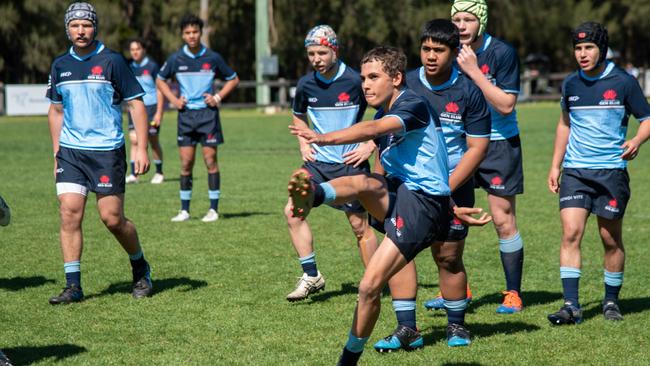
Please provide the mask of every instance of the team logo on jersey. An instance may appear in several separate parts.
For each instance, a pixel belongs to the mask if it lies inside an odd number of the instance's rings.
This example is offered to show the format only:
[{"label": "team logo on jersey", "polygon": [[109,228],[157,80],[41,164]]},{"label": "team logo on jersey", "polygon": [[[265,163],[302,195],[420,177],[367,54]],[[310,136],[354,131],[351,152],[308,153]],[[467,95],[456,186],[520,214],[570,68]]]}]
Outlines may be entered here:
[{"label": "team logo on jersey", "polygon": [[184,65],[182,65],[178,67],[178,71],[183,71],[188,70],[188,66]]},{"label": "team logo on jersey", "polygon": [[98,182],[97,187],[104,188],[112,188],[113,186],[110,180],[109,176],[105,175],[101,175],[99,179],[99,184]]},{"label": "team logo on jersey", "polygon": [[62,78],[64,77],[68,77],[72,75],[72,72],[71,71],[68,71],[60,73],[60,77]]},{"label": "team logo on jersey", "polygon": [[91,75],[88,76],[88,79],[97,80],[105,80],[106,78],[103,74],[103,69],[100,65],[96,65],[91,68]]},{"label": "team logo on jersey", "polygon": [[568,99],[569,102],[576,102],[581,98],[578,96],[569,96]]},{"label": "team logo on jersey", "polygon": [[402,235],[402,230],[404,227],[404,222],[403,218],[398,215],[394,218],[391,218],[391,222],[395,228],[395,230],[397,237],[401,237]]},{"label": "team logo on jersey", "polygon": [[464,230],[464,226],[460,220],[457,218],[455,216],[451,222],[450,228],[453,230]]},{"label": "team logo on jersey", "polygon": [[489,66],[490,65],[484,64],[481,67],[480,65],[480,70],[492,84],[496,85],[496,81],[494,77],[491,73],[491,70]]},{"label": "team logo on jersey", "polygon": [[318,102],[318,98],[314,97],[309,97],[308,100],[310,103],[314,103]]},{"label": "team logo on jersey", "polygon": [[459,105],[455,102],[450,102],[445,105],[445,111],[442,112],[439,117],[442,122],[454,124],[461,123],[462,121],[462,115],[459,113],[460,109]]},{"label": "team logo on jersey", "polygon": [[616,91],[613,89],[609,89],[604,92],[602,96],[603,98],[604,99],[599,102],[599,105],[606,105],[604,106],[613,105],[621,105],[621,100],[617,99],[618,95]]},{"label": "team logo on jersey", "polygon": [[201,69],[202,72],[206,72],[211,71],[211,66],[208,62],[202,64]]},{"label": "team logo on jersey", "polygon": [[490,181],[490,188],[496,190],[504,190],[505,188],[503,179],[499,176],[494,176]]},{"label": "team logo on jersey", "polygon": [[143,69],[142,75],[145,76],[149,76],[150,74],[149,70],[145,69],[144,71]]},{"label": "team logo on jersey", "polygon": [[338,102],[335,103],[335,106],[339,107],[344,106],[352,105],[351,101],[350,100],[350,95],[346,92],[341,92],[338,96]]},{"label": "team logo on jersey", "polygon": [[213,134],[208,134],[206,138],[206,143],[216,143],[217,141],[216,136]]},{"label": "team logo on jersey", "polygon": [[615,213],[621,212],[620,211],[620,209],[618,207],[618,203],[616,199],[614,198],[612,198],[608,203],[606,207],[605,206],[605,210]]}]

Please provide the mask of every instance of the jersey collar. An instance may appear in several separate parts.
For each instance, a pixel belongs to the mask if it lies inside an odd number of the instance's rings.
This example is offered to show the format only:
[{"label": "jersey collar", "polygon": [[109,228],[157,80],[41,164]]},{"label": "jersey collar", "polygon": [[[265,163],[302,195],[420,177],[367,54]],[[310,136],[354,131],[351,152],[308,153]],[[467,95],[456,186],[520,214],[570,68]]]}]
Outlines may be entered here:
[{"label": "jersey collar", "polygon": [[190,51],[188,46],[186,45],[184,45],[182,49],[185,54],[191,58],[196,59],[202,56],[206,53],[207,49],[205,46],[201,45],[201,49],[198,54],[194,54]]},{"label": "jersey collar", "polygon": [[430,84],[426,77],[426,74],[423,66],[419,70],[419,78],[421,83],[431,91],[438,91],[446,89],[450,87],[455,84],[458,79],[459,74],[458,69],[454,66],[452,66],[452,70],[449,79],[444,83],[440,85],[435,86]]},{"label": "jersey collar", "polygon": [[492,40],[492,36],[487,33],[484,33],[483,39],[483,43],[479,49],[476,52],[477,55],[485,51],[490,45]]},{"label": "jersey collar", "polygon": [[143,67],[148,64],[149,61],[148,56],[145,56],[142,61],[142,62],[138,64],[137,62],[133,61],[132,60],[132,65],[139,68]]},{"label": "jersey collar", "polygon": [[588,81],[595,81],[604,78],[610,74],[614,67],[614,63],[610,61],[606,61],[607,65],[602,73],[594,77],[590,77],[585,74],[581,69],[579,72],[580,76],[584,79]]},{"label": "jersey collar", "polygon": [[345,71],[346,67],[346,64],[341,61],[338,61],[338,70],[335,76],[331,79],[327,79],[322,76],[319,72],[315,71],[316,78],[322,82],[327,84],[331,84],[332,83],[341,77]]},{"label": "jersey collar", "polygon": [[69,50],[69,54],[75,59],[79,61],[84,61],[95,55],[96,55],[103,51],[105,47],[104,46],[100,41],[96,41],[96,47],[94,51],[84,56],[83,57],[78,55],[74,50],[74,46],[71,46]]}]

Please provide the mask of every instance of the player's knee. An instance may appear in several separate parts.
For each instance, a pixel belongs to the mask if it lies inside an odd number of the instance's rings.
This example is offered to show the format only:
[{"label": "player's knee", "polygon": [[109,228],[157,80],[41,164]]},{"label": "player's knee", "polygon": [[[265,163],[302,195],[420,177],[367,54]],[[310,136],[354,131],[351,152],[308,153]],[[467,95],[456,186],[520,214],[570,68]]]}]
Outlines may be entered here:
[{"label": "player's knee", "polygon": [[302,221],[301,219],[294,216],[291,203],[288,203],[284,208],[284,214],[286,219],[289,226],[292,226]]},{"label": "player's knee", "polygon": [[574,245],[578,243],[582,237],[584,228],[580,226],[576,225],[564,225],[563,229],[562,240],[564,244],[570,245]]},{"label": "player's knee", "polygon": [[493,220],[495,228],[500,238],[509,238],[515,235],[517,231],[514,218],[512,215],[505,214],[501,215],[494,215]]},{"label": "player's knee", "polygon": [[439,253],[433,257],[439,269],[444,270],[451,273],[457,273],[461,272],[463,268],[463,264],[462,259],[459,255],[455,254],[443,254]]},{"label": "player's knee", "polygon": [[361,240],[365,237],[368,230],[368,224],[366,219],[356,216],[350,216],[349,219],[350,224],[353,231],[358,242],[359,241]]},{"label": "player's knee", "polygon": [[381,285],[379,281],[375,279],[369,278],[364,277],[359,285],[359,297],[367,301],[373,301],[378,299],[381,294]]},{"label": "player's knee", "polygon": [[75,209],[67,208],[62,206],[60,209],[61,224],[61,228],[66,231],[73,230],[80,228],[83,214],[83,211],[79,209]]},{"label": "player's knee", "polygon": [[101,219],[102,221],[109,231],[114,232],[120,231],[126,221],[125,218],[118,214],[110,213],[106,214],[101,214]]}]

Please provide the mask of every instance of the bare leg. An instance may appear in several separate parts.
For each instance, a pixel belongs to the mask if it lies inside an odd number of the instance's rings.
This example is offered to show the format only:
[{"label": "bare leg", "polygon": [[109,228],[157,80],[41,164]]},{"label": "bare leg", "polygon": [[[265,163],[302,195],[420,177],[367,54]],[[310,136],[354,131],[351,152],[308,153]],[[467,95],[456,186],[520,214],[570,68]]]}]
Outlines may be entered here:
[{"label": "bare leg", "polygon": [[97,206],[100,217],[104,224],[115,237],[128,254],[135,254],[140,253],[141,249],[136,229],[134,224],[124,216],[123,203],[124,194],[112,195],[101,195],[97,194]]},{"label": "bare leg", "polygon": [[85,208],[87,197],[83,195],[74,193],[66,193],[58,195],[60,206],[60,243],[64,262],[80,261],[83,248],[82,224]]},{"label": "bare leg", "polygon": [[357,240],[357,243],[363,264],[367,267],[371,257],[377,249],[377,238],[370,225],[369,226],[368,215],[366,212],[358,213],[347,212],[346,215]]}]

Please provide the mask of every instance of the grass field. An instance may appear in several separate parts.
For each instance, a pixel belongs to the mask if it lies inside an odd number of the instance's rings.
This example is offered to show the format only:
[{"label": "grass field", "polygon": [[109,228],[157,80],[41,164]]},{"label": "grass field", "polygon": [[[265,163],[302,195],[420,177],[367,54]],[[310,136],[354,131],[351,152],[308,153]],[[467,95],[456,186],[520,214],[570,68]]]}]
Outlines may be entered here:
[{"label": "grass field", "polygon": [[[127,186],[126,213],[137,225],[146,256],[153,266],[155,296],[138,301],[130,297],[130,269],[126,255],[99,221],[93,196],[89,197],[84,225],[85,251],[82,262],[82,282],[88,300],[78,305],[51,307],[46,300],[65,286],[58,240],[58,211],[53,181],[51,146],[46,118],[0,118],[0,193],[13,208],[13,224],[0,230],[0,346],[17,364],[38,365],[60,362],[72,365],[334,365],[347,336],[362,268],[349,226],[340,212],[330,209],[316,209],[310,219],[314,233],[318,264],[327,279],[327,290],[301,303],[290,304],[283,298],[293,287],[301,271],[286,231],[282,210],[286,200],[286,179],[300,163],[294,138],[287,133],[288,115],[267,116],[249,111],[225,111],[222,116],[227,143],[219,150],[222,175],[221,220],[207,225],[198,220],[208,208],[206,170],[198,163],[195,171],[192,222],[175,224],[168,221],[178,211],[178,157],[175,145],[175,114],[166,114],[163,127],[166,183],[159,187],[144,183]],[[545,317],[562,303],[558,259],[560,231],[556,197],[547,191],[545,182],[559,106],[552,104],[519,106],[525,162],[526,192],[518,201],[518,222],[525,242],[524,312],[509,316],[494,314],[505,286],[493,227],[472,230],[467,243],[465,259],[475,299],[466,318],[475,342],[467,349],[449,349],[444,341],[446,318],[442,313],[427,313],[420,304],[437,291],[437,273],[427,251],[418,256],[420,291],[417,321],[425,337],[426,349],[406,354],[379,355],[370,349],[374,342],[390,333],[395,325],[389,296],[383,296],[381,316],[361,361],[366,365],[650,365],[650,290],[647,285],[650,249],[648,244],[650,195],[643,188],[650,186],[650,151],[644,151],[630,166],[633,196],[626,215],[627,266],[621,304],[626,319],[619,323],[604,322],[599,305],[603,294],[602,248],[592,219],[583,242],[583,273],[580,298],[586,309],[586,322],[576,327],[552,328]],[[485,207],[485,196],[479,192],[478,204]]]}]

